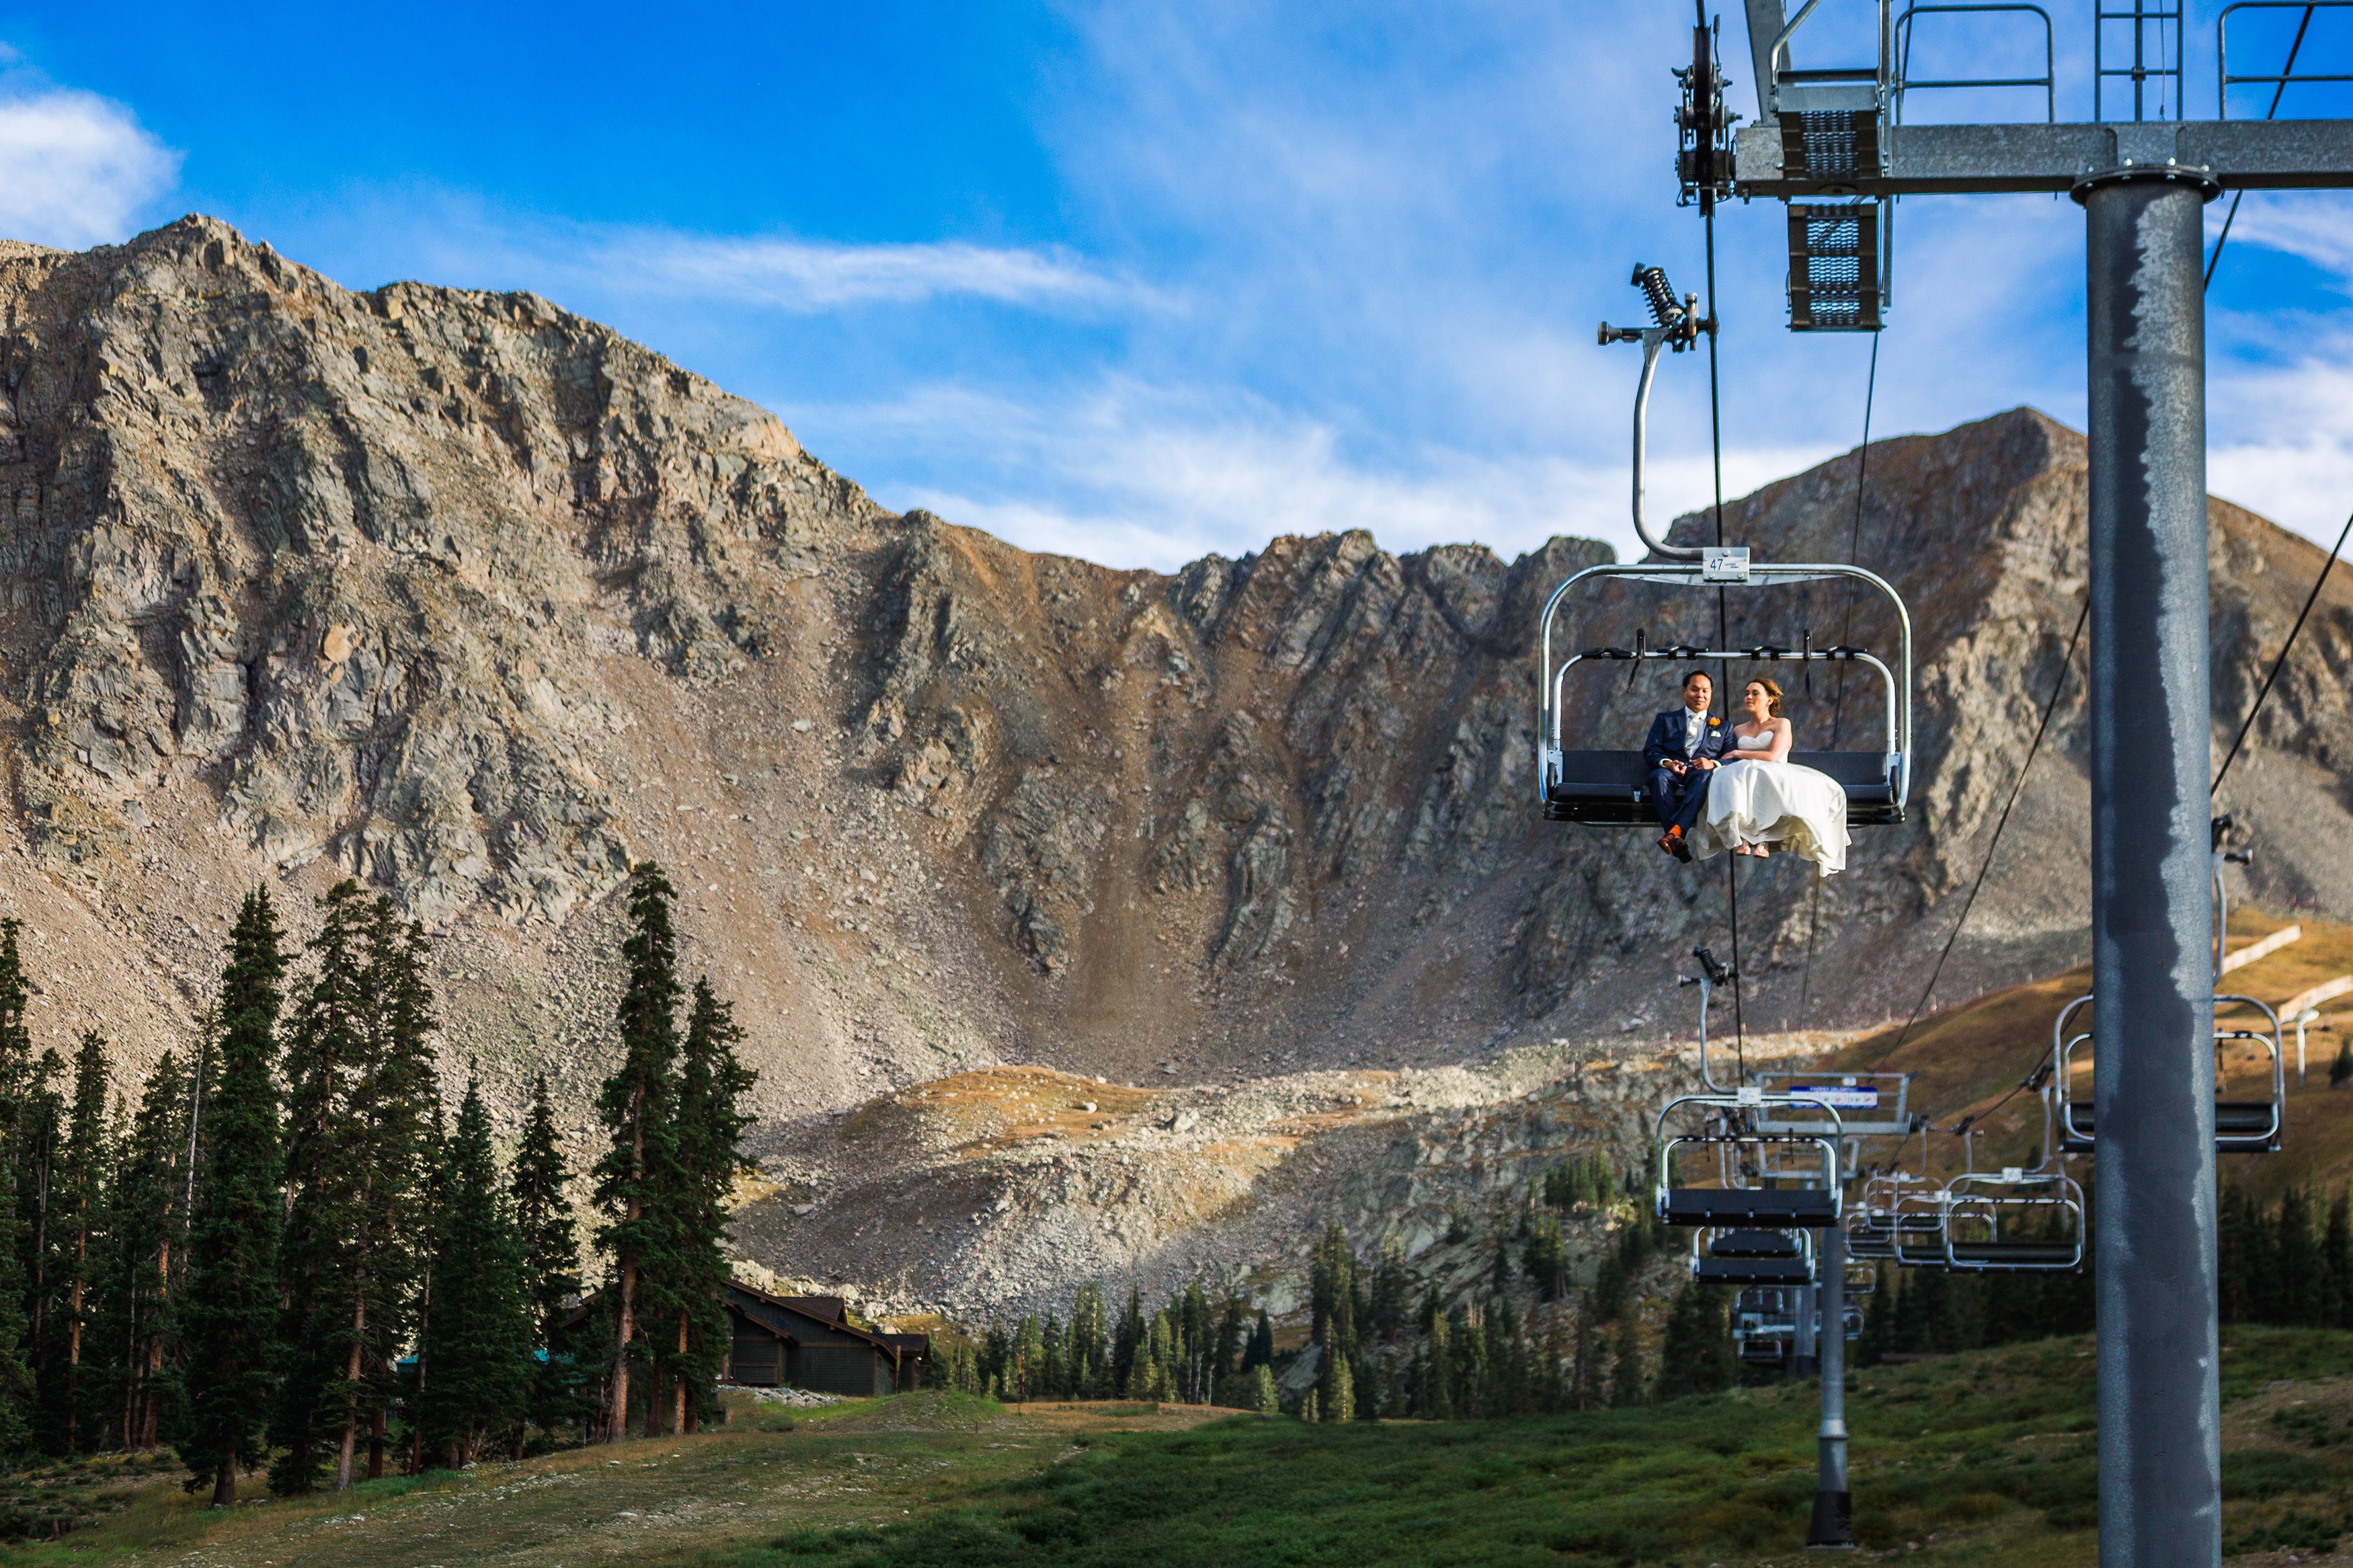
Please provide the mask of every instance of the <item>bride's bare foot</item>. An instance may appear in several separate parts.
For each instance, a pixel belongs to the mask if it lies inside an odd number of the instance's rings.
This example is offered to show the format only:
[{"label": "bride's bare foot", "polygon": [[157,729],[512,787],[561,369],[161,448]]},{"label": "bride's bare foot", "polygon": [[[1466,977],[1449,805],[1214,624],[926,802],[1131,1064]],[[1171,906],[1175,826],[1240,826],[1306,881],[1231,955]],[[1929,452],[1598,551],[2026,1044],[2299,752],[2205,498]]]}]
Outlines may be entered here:
[{"label": "bride's bare foot", "polygon": [[1752,852],[1756,858],[1769,858],[1770,849],[1768,845],[1759,844]]}]

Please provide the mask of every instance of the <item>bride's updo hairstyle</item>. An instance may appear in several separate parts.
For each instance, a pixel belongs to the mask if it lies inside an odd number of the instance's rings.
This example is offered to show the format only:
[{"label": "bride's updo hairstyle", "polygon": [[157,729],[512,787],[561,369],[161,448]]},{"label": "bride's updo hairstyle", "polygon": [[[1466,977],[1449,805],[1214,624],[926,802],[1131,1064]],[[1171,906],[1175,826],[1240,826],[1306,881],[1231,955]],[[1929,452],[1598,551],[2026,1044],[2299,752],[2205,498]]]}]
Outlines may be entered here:
[{"label": "bride's updo hairstyle", "polygon": [[1765,690],[1768,699],[1767,710],[1768,717],[1783,717],[1782,691],[1776,682],[1767,678],[1753,678],[1746,685],[1759,687]]}]

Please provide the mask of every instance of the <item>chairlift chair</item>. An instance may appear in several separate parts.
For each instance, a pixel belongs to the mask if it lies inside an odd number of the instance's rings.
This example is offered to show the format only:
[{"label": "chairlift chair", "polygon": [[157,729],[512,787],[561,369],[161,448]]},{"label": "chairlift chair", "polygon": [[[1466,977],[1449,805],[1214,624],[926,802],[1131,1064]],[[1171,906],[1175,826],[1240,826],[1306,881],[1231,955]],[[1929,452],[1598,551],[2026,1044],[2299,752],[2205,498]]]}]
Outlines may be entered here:
[{"label": "chairlift chair", "polygon": [[[1672,1100],[1658,1112],[1655,1202],[1658,1216],[1664,1224],[1720,1228],[1824,1228],[1841,1223],[1841,1201],[1836,1111],[1831,1110],[1832,1130],[1829,1135],[1760,1132],[1745,1123],[1767,1107],[1795,1103],[1792,1096],[1767,1097],[1761,1090],[1747,1087],[1731,1094],[1686,1095]],[[1821,1161],[1817,1186],[1768,1187],[1737,1184],[1737,1173],[1725,1165],[1722,1187],[1677,1186],[1670,1180],[1675,1149],[1686,1143],[1715,1147],[1721,1157],[1771,1145],[1805,1144],[1818,1149]],[[1718,1111],[1713,1121],[1725,1131],[1667,1134],[1667,1120],[1687,1107]]]},{"label": "chairlift chair", "polygon": [[[2214,996],[2217,1007],[2242,1003],[2262,1013],[2269,1029],[2215,1028],[2214,1035],[2218,1056],[2217,1083],[2221,1086],[2220,1053],[2232,1041],[2252,1041],[2263,1046],[2270,1058],[2270,1094],[2266,1099],[2214,1101],[2216,1152],[2275,1152],[2281,1148],[2285,1095],[2284,1050],[2280,1021],[2273,1007],[2252,996],[2226,994]],[[2080,1092],[2071,1079],[2073,1056],[2077,1047],[2093,1039],[2094,1031],[2066,1032],[2075,1014],[2094,1000],[2088,994],[2071,1001],[2054,1024],[2052,1083],[2057,1099],[2062,1152],[2090,1152],[2095,1143],[2095,1103],[2088,1084]]]},{"label": "chairlift chair", "polygon": [[1998,1172],[1962,1173],[1947,1183],[1944,1241],[1947,1268],[1977,1271],[2071,1270],[2081,1265],[2084,1244],[2084,1211],[2081,1187],[2055,1164],[2030,1170],[2011,1166]]},{"label": "chairlift chair", "polygon": [[[1883,690],[1884,740],[1878,751],[1793,752],[1788,760],[1830,775],[1846,794],[1849,826],[1904,822],[1911,757],[1912,628],[1905,605],[1887,581],[1857,564],[1754,562],[1746,547],[1670,545],[1651,534],[1644,514],[1648,403],[1661,348],[1683,352],[1715,323],[1697,319],[1695,295],[1678,303],[1659,268],[1637,268],[1633,280],[1646,293],[1654,325],[1600,329],[1601,342],[1641,342],[1644,358],[1636,395],[1633,425],[1632,511],[1635,531],[1651,553],[1643,562],[1594,566],[1577,573],[1552,592],[1541,616],[1537,773],[1540,809],[1546,819],[1600,826],[1652,825],[1657,817],[1641,751],[1569,750],[1565,746],[1562,692],[1569,671],[1581,664],[1630,662],[1638,672],[1645,661],[1841,662],[1864,664],[1878,672]],[[1638,636],[1634,648],[1594,646],[1554,664],[1554,623],[1565,601],[1583,586],[1637,581],[1700,591],[1777,587],[1838,578],[1868,584],[1893,604],[1900,633],[1896,670],[1860,647],[1813,647],[1809,634],[1795,648],[1767,644],[1746,648],[1651,647]]]},{"label": "chairlift chair", "polygon": [[1694,1234],[1689,1276],[1699,1283],[1751,1286],[1803,1286],[1814,1281],[1814,1258],[1810,1240],[1804,1232],[1744,1228]]}]

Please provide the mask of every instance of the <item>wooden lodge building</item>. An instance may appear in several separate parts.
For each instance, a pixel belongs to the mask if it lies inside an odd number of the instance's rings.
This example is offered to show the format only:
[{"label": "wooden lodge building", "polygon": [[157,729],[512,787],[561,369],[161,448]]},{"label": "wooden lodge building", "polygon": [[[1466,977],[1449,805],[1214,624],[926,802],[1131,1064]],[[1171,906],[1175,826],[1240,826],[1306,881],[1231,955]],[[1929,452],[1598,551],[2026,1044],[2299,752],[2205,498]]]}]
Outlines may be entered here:
[{"label": "wooden lodge building", "polygon": [[845,1300],[838,1297],[777,1297],[732,1279],[724,1295],[733,1340],[722,1382],[744,1386],[788,1386],[860,1398],[915,1390],[930,1350],[929,1336],[919,1333],[882,1333],[856,1327],[848,1321]]}]

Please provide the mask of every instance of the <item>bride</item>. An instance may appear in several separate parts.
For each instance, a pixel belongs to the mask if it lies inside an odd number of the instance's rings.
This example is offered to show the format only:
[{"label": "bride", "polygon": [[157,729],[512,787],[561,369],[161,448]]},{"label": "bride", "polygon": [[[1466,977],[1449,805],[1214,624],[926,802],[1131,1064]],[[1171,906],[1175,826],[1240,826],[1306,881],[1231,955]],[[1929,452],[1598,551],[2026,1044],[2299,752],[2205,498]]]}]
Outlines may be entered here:
[{"label": "bride", "polygon": [[1787,762],[1793,742],[1792,725],[1782,714],[1781,689],[1770,679],[1756,679],[1745,685],[1742,721],[1736,722],[1731,742],[1712,775],[1704,821],[1692,838],[1695,858],[1728,847],[1736,855],[1766,858],[1775,847],[1815,860],[1824,876],[1844,870],[1848,839],[1845,791],[1826,773]]}]

